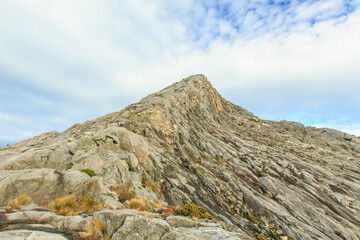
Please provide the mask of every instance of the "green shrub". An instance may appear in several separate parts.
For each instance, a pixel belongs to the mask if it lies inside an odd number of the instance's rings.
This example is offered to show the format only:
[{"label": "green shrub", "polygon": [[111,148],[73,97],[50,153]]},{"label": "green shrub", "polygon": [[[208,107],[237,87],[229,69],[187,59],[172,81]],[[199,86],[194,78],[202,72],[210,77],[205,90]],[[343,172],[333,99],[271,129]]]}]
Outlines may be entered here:
[{"label": "green shrub", "polygon": [[91,177],[96,176],[96,173],[92,170],[88,168],[86,169],[81,169],[81,172],[83,172],[87,174]]},{"label": "green shrub", "polygon": [[185,205],[180,209],[180,214],[186,216],[188,216],[194,218],[199,218],[214,219],[214,217],[207,213],[207,212],[206,208],[202,207],[199,206],[193,203],[189,203]]}]

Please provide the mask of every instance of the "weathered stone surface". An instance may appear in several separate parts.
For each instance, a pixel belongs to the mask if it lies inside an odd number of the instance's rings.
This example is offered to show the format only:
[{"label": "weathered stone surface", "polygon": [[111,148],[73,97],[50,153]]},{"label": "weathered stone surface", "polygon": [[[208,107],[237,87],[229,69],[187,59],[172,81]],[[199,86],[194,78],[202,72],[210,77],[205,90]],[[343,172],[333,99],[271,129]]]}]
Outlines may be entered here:
[{"label": "weathered stone surface", "polygon": [[[287,236],[298,239],[360,239],[360,139],[336,130],[305,126],[299,123],[284,121],[280,122],[261,120],[246,110],[223,99],[203,75],[195,75],[148,96],[120,111],[74,126],[63,132],[50,132],[0,149],[0,202],[4,203],[20,194],[30,194],[34,202],[43,206],[59,195],[81,192],[107,201],[112,208],[120,207],[116,194],[109,190],[110,186],[123,184],[129,190],[134,190],[139,198],[143,197],[156,202],[160,201],[165,205],[181,205],[192,202],[207,208],[208,212],[220,220],[238,227],[252,236],[258,231],[269,238],[276,232],[280,236]],[[136,222],[145,226],[150,220],[139,220],[137,214],[129,212],[128,214],[111,212],[98,214],[113,235],[127,221],[126,227]],[[187,239],[180,228],[171,229],[163,236]],[[79,170],[90,167],[98,176],[90,178]],[[200,229],[187,228],[193,234],[206,234]],[[110,218],[114,223],[113,228],[108,223]],[[172,219],[168,224],[177,225]],[[89,181],[94,188],[89,190]],[[122,229],[126,233],[130,226]]]},{"label": "weathered stone surface", "polygon": [[137,216],[137,211],[133,210],[113,211],[108,210],[104,210],[104,211],[97,212],[93,215],[103,223],[107,230],[107,235],[112,236],[116,231],[118,229],[122,226],[124,222],[127,217],[133,217]]},{"label": "weathered stone surface", "polygon": [[191,240],[195,239],[200,240],[221,240],[228,239],[226,240],[252,239],[248,237],[248,236],[237,233],[228,232],[222,229],[218,228],[205,228],[201,227],[197,229],[189,229],[179,228],[175,230],[164,235],[161,239],[162,240]]},{"label": "weathered stone surface", "polygon": [[[104,229],[103,233],[94,234],[95,239],[105,238],[118,239],[152,239],[156,240],[165,239],[181,239],[192,236],[202,239],[206,237],[213,239],[234,239],[240,236],[246,237],[241,239],[246,239],[247,234],[238,229],[237,231],[231,233],[227,231],[219,224],[199,222],[183,217],[174,216],[163,219],[160,214],[145,212],[141,212],[134,210],[124,209],[126,210],[104,210],[94,213],[91,217],[85,214],[77,216],[61,216],[51,212],[47,212],[36,210],[20,210],[12,213],[0,214],[0,235],[7,239],[12,239],[11,236],[25,238],[30,235],[42,239],[53,236],[48,234],[55,234],[54,239],[57,237],[64,237],[58,239],[80,239],[80,235],[90,229],[97,229],[94,222],[100,222]],[[24,231],[18,234],[17,232],[13,234],[13,229],[23,228]],[[194,226],[202,226],[198,228]]]},{"label": "weathered stone surface", "polygon": [[165,233],[169,231],[170,227],[169,224],[162,220],[158,219],[148,219],[144,217],[140,216],[127,216],[122,226],[112,235],[112,239],[117,240],[123,240],[142,239],[157,240],[161,238]]},{"label": "weathered stone surface", "polygon": [[201,224],[197,222],[190,219],[186,217],[178,216],[168,216],[166,219],[166,220],[170,225],[172,227],[187,227],[185,228],[199,227],[200,225]]},{"label": "weathered stone surface", "polygon": [[95,199],[103,200],[116,207],[122,206],[117,202],[115,194],[104,187],[97,177],[91,178],[86,174],[78,171],[69,170],[71,171],[42,168],[44,169],[5,170],[0,170],[0,203],[4,203],[19,195],[24,194],[31,196],[34,202],[42,206],[47,206],[48,203],[57,197],[61,197],[75,193],[81,195],[88,195]]},{"label": "weathered stone surface", "polygon": [[41,231],[21,230],[13,230],[11,231],[6,231],[0,232],[0,239],[5,240],[25,240],[23,239],[30,240],[50,240],[48,239],[55,240],[64,240],[68,239],[59,234],[49,233]]}]

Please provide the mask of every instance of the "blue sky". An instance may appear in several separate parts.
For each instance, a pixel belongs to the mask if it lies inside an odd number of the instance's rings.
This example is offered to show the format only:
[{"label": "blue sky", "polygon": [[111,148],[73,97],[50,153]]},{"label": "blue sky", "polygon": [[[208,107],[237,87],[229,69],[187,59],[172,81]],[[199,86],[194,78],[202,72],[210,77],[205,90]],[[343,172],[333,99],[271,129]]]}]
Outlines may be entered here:
[{"label": "blue sky", "polygon": [[72,125],[119,110],[149,94],[192,74],[203,73],[225,98],[265,119],[298,121],[307,125],[335,128],[360,136],[360,0],[290,1],[263,0],[255,1],[197,1],[193,0],[171,1],[160,0],[156,1],[135,0],[123,1],[89,1],[14,0],[10,1],[0,0],[0,145],[12,143],[52,130],[63,131]]}]

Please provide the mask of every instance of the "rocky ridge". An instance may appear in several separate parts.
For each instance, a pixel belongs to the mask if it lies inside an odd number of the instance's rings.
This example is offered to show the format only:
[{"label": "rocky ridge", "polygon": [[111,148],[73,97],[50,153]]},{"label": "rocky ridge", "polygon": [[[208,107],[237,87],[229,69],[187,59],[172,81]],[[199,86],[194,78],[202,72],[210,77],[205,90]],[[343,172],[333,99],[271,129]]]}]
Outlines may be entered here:
[{"label": "rocky ridge", "polygon": [[[223,99],[203,75],[195,75],[178,82],[131,105],[120,111],[81,124],[77,124],[63,132],[51,132],[5,147],[0,147],[0,205],[21,194],[29,194],[37,205],[44,207],[56,198],[74,193],[91,197],[107,203],[112,210],[104,210],[89,216],[88,223],[94,220],[93,215],[104,214],[119,216],[133,210],[119,210],[123,205],[117,198],[117,194],[111,190],[111,186],[122,184],[138,196],[167,205],[183,205],[191,201],[204,207],[227,227],[218,226],[213,234],[203,235],[199,231],[212,232],[198,227],[182,228],[166,227],[169,238],[164,235],[152,237],[148,239],[188,239],[183,236],[195,236],[218,239],[229,234],[236,239],[244,239],[248,236],[257,238],[280,239],[288,238],[301,239],[360,239],[360,141],[357,137],[332,129],[308,127],[296,122],[261,120],[246,110]],[[22,211],[0,215],[4,219],[0,228],[10,224],[13,215],[28,222],[24,217],[28,213]],[[130,226],[140,213],[132,213],[116,227]],[[97,176],[91,178],[79,170],[88,168],[94,170]],[[84,229],[64,230],[54,224],[44,221],[62,232],[80,232]],[[155,225],[168,226],[169,220],[157,218]],[[151,222],[151,217],[145,216],[146,223]],[[215,234],[221,232],[222,236]]]}]

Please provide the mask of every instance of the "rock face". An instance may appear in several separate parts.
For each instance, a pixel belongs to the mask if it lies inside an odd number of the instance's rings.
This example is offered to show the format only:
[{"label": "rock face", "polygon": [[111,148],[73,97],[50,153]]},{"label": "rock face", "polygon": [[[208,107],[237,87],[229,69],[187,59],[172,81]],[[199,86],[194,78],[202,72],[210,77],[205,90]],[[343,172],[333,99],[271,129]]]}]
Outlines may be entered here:
[{"label": "rock face", "polygon": [[[0,216],[0,239],[9,240],[18,239],[16,240],[31,239],[35,240],[42,239],[46,240],[71,239],[76,240],[81,238],[80,236],[90,229],[94,229],[95,233],[92,233],[90,239],[102,239],[125,240],[143,239],[156,240],[197,239],[201,240],[224,239],[251,239],[248,235],[240,230],[233,232],[226,231],[220,223],[200,222],[193,221],[187,218],[176,216],[175,218],[171,216],[164,218],[159,214],[154,213],[140,212],[133,210],[107,210],[99,211],[93,214],[78,216],[60,216],[40,208],[34,204],[30,206],[11,213],[2,213]],[[96,228],[93,224],[95,220],[100,221],[103,226]],[[79,235],[73,233],[81,233]]]},{"label": "rock face", "polygon": [[[360,239],[360,140],[356,137],[333,129],[306,127],[300,123],[283,121],[279,122],[261,120],[246,110],[223,99],[203,75],[195,75],[178,82],[131,105],[120,111],[74,126],[63,132],[51,132],[5,147],[0,147],[0,204],[25,193],[31,196],[36,204],[44,206],[56,197],[74,193],[87,194],[104,201],[114,209],[121,206],[115,193],[110,191],[110,186],[122,184],[148,200],[160,201],[165,205],[181,205],[192,202],[204,207],[216,218],[241,231],[245,231],[250,236],[260,238],[259,234],[273,240],[285,236],[297,239]],[[205,235],[209,239],[228,239],[226,234],[236,239],[234,234],[223,229],[193,227],[188,220],[172,218],[168,220],[141,218],[129,215],[111,230],[113,239],[124,239],[127,235],[135,239],[199,239]],[[94,170],[98,176],[91,178],[78,170],[88,168]],[[116,213],[98,212],[103,221],[114,217],[113,225],[117,218],[111,215]],[[192,228],[179,228],[176,224],[184,224]],[[89,190],[89,180],[93,189]],[[155,234],[152,227],[157,229]]]}]

